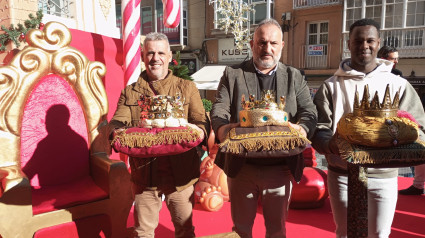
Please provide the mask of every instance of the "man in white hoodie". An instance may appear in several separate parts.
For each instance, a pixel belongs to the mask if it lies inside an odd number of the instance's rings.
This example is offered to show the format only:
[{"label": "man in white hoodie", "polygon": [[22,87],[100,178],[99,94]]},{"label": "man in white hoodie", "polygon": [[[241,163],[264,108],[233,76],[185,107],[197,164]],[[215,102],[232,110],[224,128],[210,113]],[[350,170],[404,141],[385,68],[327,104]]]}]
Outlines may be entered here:
[{"label": "man in white hoodie", "polygon": [[[391,97],[394,97],[395,93],[400,89],[400,110],[409,112],[421,125],[425,125],[425,114],[419,97],[412,86],[404,79],[391,73],[392,65],[388,60],[377,59],[377,53],[380,47],[380,27],[378,23],[370,19],[361,19],[351,25],[349,34],[348,47],[351,53],[351,58],[343,60],[334,76],[326,80],[317,92],[314,99],[318,112],[318,122],[316,132],[312,140],[314,148],[320,153],[325,154],[328,162],[328,185],[331,205],[336,226],[336,237],[347,237],[347,191],[348,187],[347,168],[347,162],[341,159],[334,139],[338,122],[343,115],[353,112],[353,102],[356,89],[359,93],[359,98],[363,98],[363,88],[367,83],[371,95],[378,93],[380,100],[384,95],[386,87],[389,83]],[[368,237],[389,237],[397,200],[397,180],[398,168],[380,169],[368,168]],[[423,130],[420,135],[424,136]]]}]

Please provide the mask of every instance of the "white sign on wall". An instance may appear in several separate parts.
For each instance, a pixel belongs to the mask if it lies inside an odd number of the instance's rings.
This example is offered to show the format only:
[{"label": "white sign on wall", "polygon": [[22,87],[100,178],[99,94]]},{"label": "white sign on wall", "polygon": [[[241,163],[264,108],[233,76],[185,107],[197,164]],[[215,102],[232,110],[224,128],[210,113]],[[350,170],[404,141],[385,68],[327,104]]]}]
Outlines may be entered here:
[{"label": "white sign on wall", "polygon": [[219,39],[218,42],[218,61],[219,63],[232,62],[241,62],[245,60],[250,58],[250,49],[246,46],[242,49],[240,50],[235,46],[233,38],[227,38],[225,39]]},{"label": "white sign on wall", "polygon": [[311,56],[323,56],[324,54],[324,46],[322,45],[309,45],[308,48],[308,55]]}]

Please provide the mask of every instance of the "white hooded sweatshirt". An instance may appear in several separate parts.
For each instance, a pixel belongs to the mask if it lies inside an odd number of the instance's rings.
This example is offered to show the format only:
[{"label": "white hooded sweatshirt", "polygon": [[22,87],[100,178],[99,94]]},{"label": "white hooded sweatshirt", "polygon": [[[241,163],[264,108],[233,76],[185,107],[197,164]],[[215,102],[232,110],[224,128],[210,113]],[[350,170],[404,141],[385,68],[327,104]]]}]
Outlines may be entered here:
[{"label": "white hooded sweatshirt", "polygon": [[[363,96],[364,86],[368,84],[370,97],[373,97],[377,91],[380,100],[383,99],[387,85],[389,85],[391,99],[395,97],[396,92],[400,91],[400,110],[407,111],[418,121],[420,125],[425,125],[425,115],[421,100],[414,89],[407,80],[391,73],[392,63],[389,61],[381,59],[376,59],[378,66],[371,72],[367,74],[355,70],[350,67],[350,58],[342,61],[339,68],[331,78],[327,79],[317,92],[314,99],[318,112],[318,122],[315,136],[313,139],[313,147],[321,153],[326,155],[329,165],[343,169],[346,169],[347,163],[338,156],[330,153],[328,146],[329,141],[336,130],[337,124],[343,115],[353,112],[354,97],[357,89],[360,100]],[[369,177],[392,177],[397,176],[397,169],[368,169]],[[423,132],[419,133],[424,136]]]}]

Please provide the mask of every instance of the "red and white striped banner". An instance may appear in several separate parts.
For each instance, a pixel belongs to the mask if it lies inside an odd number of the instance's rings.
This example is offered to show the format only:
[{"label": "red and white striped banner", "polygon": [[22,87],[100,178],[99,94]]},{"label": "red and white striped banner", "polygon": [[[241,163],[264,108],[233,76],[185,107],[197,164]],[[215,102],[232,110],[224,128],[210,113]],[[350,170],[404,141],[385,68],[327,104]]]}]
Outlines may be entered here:
[{"label": "red and white striped banner", "polygon": [[127,84],[128,85],[134,82],[136,82],[141,72],[141,67],[140,63],[141,59],[141,51],[140,46],[141,42],[140,29],[140,4],[141,0],[122,0],[122,4],[121,7],[122,11],[123,27],[123,49],[125,73],[124,74],[124,79]]},{"label": "red and white striped banner", "polygon": [[163,10],[164,8],[163,15],[164,13],[163,21],[164,25],[169,28],[174,28],[178,26],[179,25],[180,17],[180,0],[162,0],[163,4]]}]

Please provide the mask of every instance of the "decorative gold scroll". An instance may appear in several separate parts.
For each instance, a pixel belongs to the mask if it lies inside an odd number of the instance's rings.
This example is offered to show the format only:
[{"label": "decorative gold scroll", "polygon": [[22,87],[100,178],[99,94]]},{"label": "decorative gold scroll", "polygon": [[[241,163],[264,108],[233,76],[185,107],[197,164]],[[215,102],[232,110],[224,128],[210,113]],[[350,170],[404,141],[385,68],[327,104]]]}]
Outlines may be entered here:
[{"label": "decorative gold scroll", "polygon": [[0,68],[0,180],[5,177],[10,178],[18,175],[12,171],[20,171],[20,141],[22,117],[26,102],[35,86],[44,75],[53,74],[59,75],[68,82],[75,92],[85,113],[89,138],[91,144],[98,134],[97,128],[107,115],[108,109],[108,103],[106,93],[101,79],[106,73],[106,69],[103,63],[89,61],[87,57],[75,48],[69,46],[72,38],[71,34],[67,27],[60,23],[54,22],[48,22],[42,30],[34,29],[28,32],[26,38],[28,46],[15,55],[9,64]]}]

